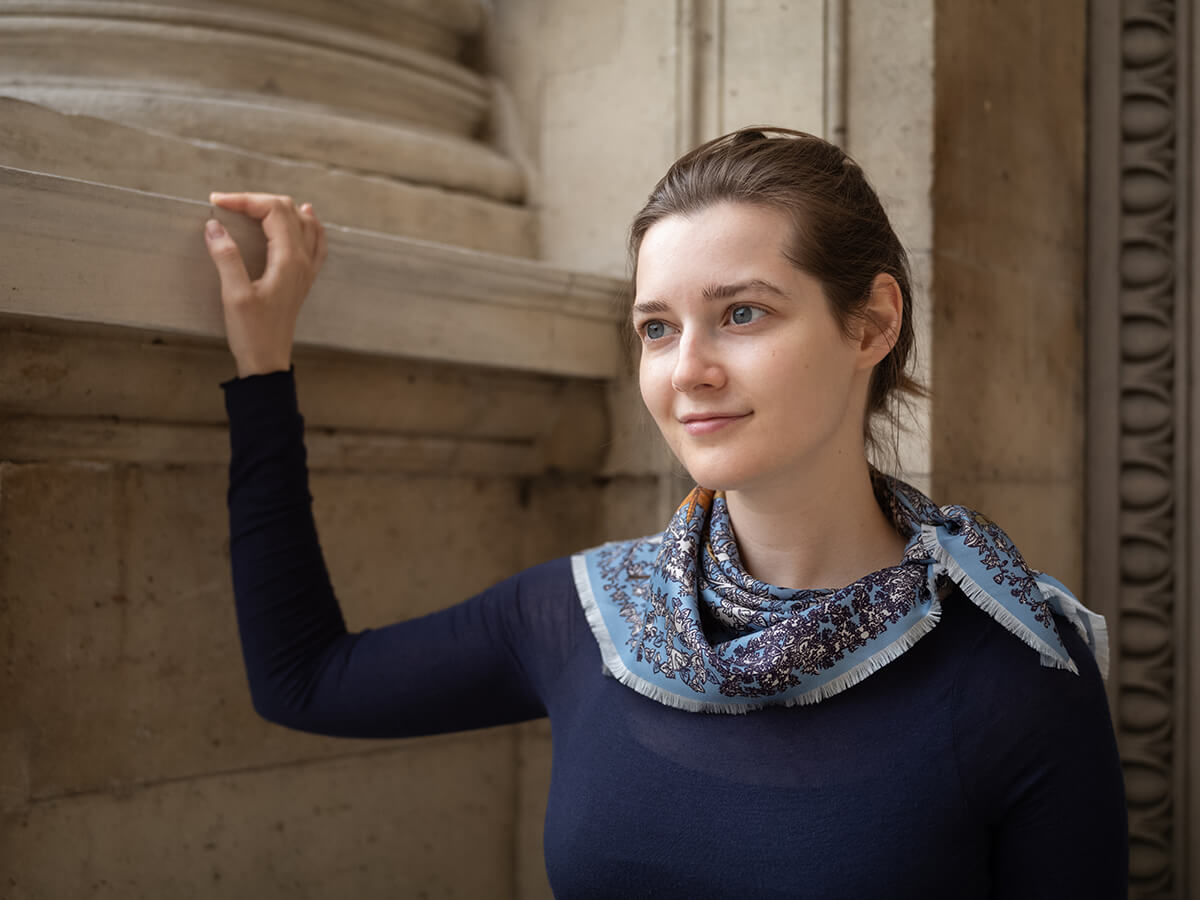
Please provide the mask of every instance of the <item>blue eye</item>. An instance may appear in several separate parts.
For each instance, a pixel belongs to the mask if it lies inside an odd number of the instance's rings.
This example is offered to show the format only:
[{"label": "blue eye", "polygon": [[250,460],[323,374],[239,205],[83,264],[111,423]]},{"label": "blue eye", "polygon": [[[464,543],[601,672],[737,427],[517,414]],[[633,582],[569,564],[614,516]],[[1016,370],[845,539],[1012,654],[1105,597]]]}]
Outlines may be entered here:
[{"label": "blue eye", "polygon": [[756,307],[745,305],[734,307],[731,311],[730,316],[730,320],[733,324],[740,325],[748,324],[755,320],[763,311]]},{"label": "blue eye", "polygon": [[660,321],[651,321],[644,326],[643,332],[647,340],[656,340],[665,336],[666,331],[666,327],[664,323]]}]

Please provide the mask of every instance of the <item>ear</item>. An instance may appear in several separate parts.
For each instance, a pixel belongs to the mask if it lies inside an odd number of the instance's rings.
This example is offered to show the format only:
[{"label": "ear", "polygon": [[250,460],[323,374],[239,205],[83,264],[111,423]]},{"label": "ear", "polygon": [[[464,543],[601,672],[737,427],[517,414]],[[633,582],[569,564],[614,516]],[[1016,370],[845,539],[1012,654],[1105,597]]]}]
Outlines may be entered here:
[{"label": "ear", "polygon": [[861,368],[871,368],[887,356],[899,336],[903,317],[903,297],[899,284],[891,274],[881,273],[874,278],[867,305],[863,312],[863,326],[859,336],[859,360]]}]

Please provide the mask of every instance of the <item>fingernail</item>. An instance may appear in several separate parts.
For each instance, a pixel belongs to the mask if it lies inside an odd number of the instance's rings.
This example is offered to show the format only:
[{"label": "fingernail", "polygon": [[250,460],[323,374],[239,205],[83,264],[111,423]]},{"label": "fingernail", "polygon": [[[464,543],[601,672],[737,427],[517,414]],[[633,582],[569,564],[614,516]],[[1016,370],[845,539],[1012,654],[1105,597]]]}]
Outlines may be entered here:
[{"label": "fingernail", "polygon": [[225,230],[221,223],[215,219],[209,219],[206,224],[206,236],[211,239],[216,239],[225,235]]}]

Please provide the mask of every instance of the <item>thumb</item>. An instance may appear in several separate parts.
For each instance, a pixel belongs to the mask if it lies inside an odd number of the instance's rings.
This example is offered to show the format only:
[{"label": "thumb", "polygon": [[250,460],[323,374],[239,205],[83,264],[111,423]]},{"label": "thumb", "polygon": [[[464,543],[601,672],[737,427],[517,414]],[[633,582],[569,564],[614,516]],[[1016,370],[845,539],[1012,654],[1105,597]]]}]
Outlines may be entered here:
[{"label": "thumb", "polygon": [[221,223],[214,218],[207,221],[205,231],[207,249],[218,272],[223,299],[229,300],[247,296],[251,291],[251,282],[238,247]]}]

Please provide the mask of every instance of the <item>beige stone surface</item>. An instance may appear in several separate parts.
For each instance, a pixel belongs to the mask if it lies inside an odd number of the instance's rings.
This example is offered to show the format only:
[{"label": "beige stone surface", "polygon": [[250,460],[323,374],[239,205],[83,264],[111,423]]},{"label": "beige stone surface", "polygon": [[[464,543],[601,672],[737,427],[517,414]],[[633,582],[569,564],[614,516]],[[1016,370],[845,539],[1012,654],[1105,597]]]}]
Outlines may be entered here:
[{"label": "beige stone surface", "polygon": [[675,473],[655,477],[647,475],[630,475],[615,477],[606,484],[601,503],[599,530],[603,540],[617,540],[656,533],[663,530],[694,483],[679,466]]},{"label": "beige stone surface", "polygon": [[1035,566],[1047,569],[1073,587],[1082,585],[1083,423],[1084,159],[1086,4],[1081,0],[1049,5],[1023,0],[998,7],[984,3],[937,2],[935,76],[937,80],[934,276],[935,292],[932,434],[934,489],[939,499],[976,505],[1011,533]]},{"label": "beige stone surface", "polygon": [[[548,471],[593,471],[602,454],[602,442],[584,432],[542,442],[534,440],[506,440],[397,435],[343,430],[334,431],[314,430],[306,440],[310,470],[350,470],[374,473],[426,473],[532,477]],[[113,463],[224,465],[229,455],[228,430],[219,426],[193,426],[111,421],[0,416],[0,457],[16,462],[47,461],[79,461]]]},{"label": "beige stone surface", "polygon": [[[485,6],[477,0],[374,0],[370,2],[347,2],[343,0],[237,0],[237,8],[261,10],[331,25],[398,44],[415,47],[440,56],[455,58],[461,53],[463,39],[475,34],[483,24]],[[211,6],[203,0],[156,0],[156,7],[178,7],[188,11]]]},{"label": "beige stone surface", "polygon": [[979,258],[963,259],[939,253],[937,313],[934,325],[939,357],[935,371],[935,451],[949,474],[986,478],[1015,477],[1037,481],[1080,478],[1083,422],[1083,349],[1080,328],[1081,280],[1072,281],[1070,272],[1027,272]]},{"label": "beige stone surface", "polygon": [[814,0],[781,4],[742,0],[725,3],[723,15],[699,8],[702,4],[630,3],[598,4],[577,0],[544,5],[536,0],[512,0],[496,6],[494,28],[489,36],[491,62],[513,94],[531,154],[541,173],[538,195],[542,257],[571,266],[620,276],[626,272],[624,239],[632,217],[671,162],[694,142],[733,128],[763,121],[820,131],[823,126],[825,58],[823,4]]},{"label": "beige stone surface", "polygon": [[[91,116],[143,132],[166,132],[187,142],[226,149],[226,156],[260,158],[303,164],[369,177],[375,183],[395,179],[452,190],[466,190],[501,202],[521,202],[525,189],[523,174],[513,163],[486,148],[461,137],[448,137],[407,125],[360,121],[335,109],[268,103],[255,99],[176,95],[158,91],[90,83],[82,87],[23,85],[0,87],[5,96],[40,106],[70,117]],[[362,225],[352,218],[345,224]]]},{"label": "beige stone surface", "polygon": [[[301,349],[294,356],[301,409],[309,427],[417,435],[464,436],[515,441],[548,440],[558,429],[569,428],[582,436],[593,435],[606,423],[602,383],[456,365]],[[75,417],[115,417],[123,420],[222,425],[226,419],[220,383],[234,376],[232,356],[216,341],[199,343],[120,328],[71,325],[48,327],[45,323],[0,318],[0,414]]]},{"label": "beige stone surface", "polygon": [[318,104],[376,120],[406,122],[465,137],[475,134],[487,113],[489,97],[486,81],[461,65],[417,51],[398,48],[386,56],[362,47],[362,40],[314,43],[310,37],[281,28],[248,27],[235,15],[214,23],[152,15],[137,19],[111,16],[45,15],[56,8],[50,3],[40,15],[0,15],[0,84],[73,87],[106,86],[118,91],[121,85],[160,89],[166,95],[223,97],[286,107],[290,101]]},{"label": "beige stone surface", "polygon": [[[6,601],[0,626],[7,645],[6,696],[11,698],[0,731],[27,741],[30,792],[38,798],[347,753],[342,742],[295,735],[256,720],[250,707],[237,640],[228,570],[223,466],[188,469],[5,464],[0,529],[4,539],[0,585]],[[351,474],[314,475],[310,483],[329,571],[351,629],[381,626],[453,604],[520,569],[519,543],[495,539],[496,522],[508,521],[518,530],[525,517],[514,483],[501,479],[409,479]]]},{"label": "beige stone surface", "polygon": [[1040,482],[1034,479],[1017,477],[985,479],[974,479],[935,472],[935,500],[940,503],[958,503],[981,511],[1004,529],[1034,568],[1049,573],[1078,594],[1086,605],[1088,599],[1081,593],[1084,585],[1082,544],[1083,522],[1083,506],[1077,482],[1065,479]]},{"label": "beige stone surface", "polygon": [[846,86],[847,150],[858,160],[875,186],[903,243],[912,252],[928,252],[932,243],[932,213],[934,85],[934,0],[846,0]]},{"label": "beige stone surface", "polygon": [[393,159],[393,168],[406,161],[405,180],[355,172],[295,159],[285,159],[129,127],[87,115],[68,115],[21,100],[0,97],[0,115],[8,126],[0,130],[0,164],[204,201],[212,190],[257,190],[288,195],[313,204],[323,221],[526,258],[534,253],[535,237],[533,213],[526,208],[473,195],[470,191],[510,193],[521,190],[521,179],[509,163],[478,149],[435,136],[409,148],[403,159]]},{"label": "beige stone surface", "polygon": [[547,4],[534,0],[512,0],[496,6],[492,44],[495,70],[511,88],[521,120],[527,125],[526,140],[541,176],[537,197],[540,211],[540,257],[562,264],[618,276],[625,274],[624,238],[631,217],[675,155],[675,85],[676,19],[674,4],[646,3],[595,4],[579,0]]},{"label": "beige stone surface", "polygon": [[720,134],[748,125],[774,124],[819,134],[825,131],[824,117],[826,65],[825,0],[794,0],[784,3],[767,0],[725,0],[722,15],[722,70],[719,74],[721,97]]},{"label": "beige stone surface", "polygon": [[210,0],[155,0],[154,4],[130,3],[123,0],[55,0],[52,8],[42,0],[7,0],[4,11],[11,16],[82,15],[205,23],[219,27],[232,21],[256,23],[261,27],[315,33],[336,31],[343,40],[352,36],[394,48],[413,47],[447,59],[458,59],[464,41],[478,32],[484,21],[484,6],[476,0],[375,0],[369,3],[358,0],[240,0],[230,3],[215,3]]},{"label": "beige stone surface", "polygon": [[0,818],[0,858],[5,859],[4,894],[13,900],[55,897],[90,898],[320,898],[357,897],[504,898],[513,896],[514,866],[512,851],[514,764],[511,740],[482,735],[352,755],[314,764],[226,773],[150,786],[132,793],[100,792],[48,800]]},{"label": "beige stone surface", "polygon": [[[297,322],[296,343],[357,352],[414,357],[599,378],[614,372],[619,354],[611,299],[620,288],[611,280],[532,262],[373,233],[329,226],[329,256]],[[20,265],[6,268],[0,281],[0,313],[86,321],[213,337],[223,335],[218,283],[201,236],[210,206],[17,170],[0,168],[0,239]],[[258,224],[222,210],[218,215],[241,246],[252,275],[261,273],[266,247]],[[89,291],[80,293],[74,271],[89,272]],[[69,249],[74,269],[56,265]]]},{"label": "beige stone surface", "polygon": [[427,477],[380,479],[358,474],[318,474],[310,480],[316,517],[333,583],[338,591],[350,628],[372,627],[437,610],[461,601],[520,570],[519,534],[528,524],[520,502],[520,486],[507,478],[442,479]]}]

